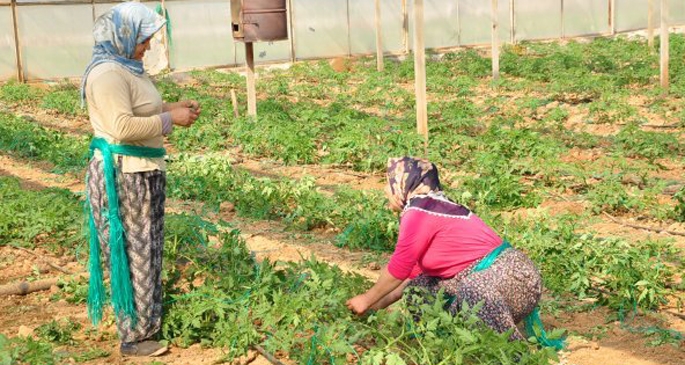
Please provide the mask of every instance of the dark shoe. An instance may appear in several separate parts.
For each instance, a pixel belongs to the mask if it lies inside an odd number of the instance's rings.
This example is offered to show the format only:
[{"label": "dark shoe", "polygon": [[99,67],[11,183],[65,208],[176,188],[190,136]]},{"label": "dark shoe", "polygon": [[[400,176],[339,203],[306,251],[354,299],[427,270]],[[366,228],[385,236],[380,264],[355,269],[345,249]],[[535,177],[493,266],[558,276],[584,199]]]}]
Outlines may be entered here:
[{"label": "dark shoe", "polygon": [[168,351],[168,346],[163,345],[156,341],[147,340],[147,341],[127,343],[122,343],[120,347],[120,351],[121,355],[126,357],[130,356],[149,357],[154,357],[162,355]]}]

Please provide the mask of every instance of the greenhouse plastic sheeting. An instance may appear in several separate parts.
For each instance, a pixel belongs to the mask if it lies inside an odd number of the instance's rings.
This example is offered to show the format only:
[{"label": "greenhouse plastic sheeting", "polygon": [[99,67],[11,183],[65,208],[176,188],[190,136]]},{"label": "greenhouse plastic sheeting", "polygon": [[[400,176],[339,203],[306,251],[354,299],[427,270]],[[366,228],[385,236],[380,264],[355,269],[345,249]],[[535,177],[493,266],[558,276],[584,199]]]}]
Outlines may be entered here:
[{"label": "greenhouse plastic sheeting", "polygon": [[565,0],[563,4],[563,36],[568,37],[590,35],[605,34],[610,32],[609,21],[609,2],[586,0]]},{"label": "greenhouse plastic sheeting", "polygon": [[[94,17],[96,18],[98,17],[113,7],[119,4],[121,2],[104,2],[102,3],[95,3],[94,6]],[[143,4],[150,8],[154,10],[158,4],[162,3],[160,1],[146,2],[148,1],[144,2],[143,3]]]},{"label": "greenhouse plastic sheeting", "polygon": [[446,2],[442,0],[424,0],[424,30],[425,44],[426,48],[439,48],[454,47],[459,45],[459,16],[458,12],[459,6],[459,1],[454,1]]},{"label": "greenhouse plastic sheeting", "polygon": [[[291,49],[289,40],[284,40],[282,41],[254,43],[254,59],[256,64],[263,63],[283,62],[291,60]],[[239,66],[245,64],[245,44],[242,42],[235,42],[234,51],[236,58],[236,62]]]},{"label": "greenhouse plastic sheeting", "polygon": [[[617,32],[629,31],[633,30],[646,28],[648,25],[648,0],[616,0],[615,21],[616,25],[615,26]],[[659,21],[659,6],[660,0],[654,0],[654,8],[655,12],[654,17],[655,23],[655,27],[658,27]]]},{"label": "greenhouse plastic sheeting", "polygon": [[[350,48],[351,54],[370,54],[376,52],[375,18],[375,1],[371,0],[349,0]],[[383,50],[386,52],[399,52],[404,51],[402,22],[402,7],[401,0],[391,1],[385,0],[381,2],[381,31]]]},{"label": "greenhouse plastic sheeting", "polygon": [[40,79],[69,77],[81,75],[90,59],[93,41],[92,36],[92,5],[47,5],[21,6],[17,7],[18,20],[18,26],[24,72],[27,79]]},{"label": "greenhouse plastic sheeting", "polygon": [[528,40],[557,38],[561,36],[561,0],[555,0],[541,1],[539,0],[517,0],[515,4],[515,36],[516,40]]},{"label": "greenhouse plastic sheeting", "polygon": [[5,80],[15,78],[17,73],[16,66],[16,60],[14,36],[11,7],[0,7],[0,80]]},{"label": "greenhouse plastic sheeting", "polygon": [[670,23],[673,25],[685,25],[685,1],[681,0],[671,0],[670,3],[669,14],[670,12]]},{"label": "greenhouse plastic sheeting", "polygon": [[191,2],[171,1],[165,3],[172,23],[171,65],[175,68],[185,68],[209,66],[232,65],[236,63],[235,56],[234,42],[232,37],[230,8],[228,0],[195,0]]},{"label": "greenhouse plastic sheeting", "polygon": [[[460,29],[460,45],[467,45],[490,44],[492,39],[491,3],[489,1],[477,0],[459,0],[458,5],[458,9]],[[511,38],[510,34],[511,30],[510,21],[510,5],[508,1],[500,1],[498,5],[499,35],[499,40],[503,43],[509,42]]]},{"label": "greenhouse plastic sheeting", "polygon": [[333,57],[348,55],[350,50],[348,28],[348,6],[347,1],[335,0],[292,0],[292,13],[295,50],[297,59]]},{"label": "greenhouse plastic sheeting", "polygon": [[[647,28],[648,24],[648,2],[645,0],[616,0],[616,32],[622,32],[643,29]],[[669,11],[670,25],[685,25],[685,1],[681,0],[669,0]],[[653,17],[653,23],[656,35],[658,35],[658,30],[660,26],[660,16],[661,12],[660,6],[661,0],[654,0]]]}]

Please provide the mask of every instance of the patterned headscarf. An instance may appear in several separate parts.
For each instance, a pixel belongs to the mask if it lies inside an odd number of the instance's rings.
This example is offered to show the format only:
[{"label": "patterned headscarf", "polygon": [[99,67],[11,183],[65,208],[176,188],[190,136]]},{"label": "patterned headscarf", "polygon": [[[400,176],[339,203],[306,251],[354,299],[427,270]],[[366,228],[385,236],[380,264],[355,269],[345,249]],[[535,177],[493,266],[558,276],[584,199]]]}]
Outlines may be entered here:
[{"label": "patterned headscarf", "polygon": [[463,205],[453,202],[443,194],[436,165],[426,160],[409,157],[389,158],[387,173],[389,185],[392,193],[402,205],[405,212],[409,210],[417,210],[444,217],[460,219],[470,219],[472,215],[471,211]]},{"label": "patterned headscarf", "polygon": [[144,5],[137,2],[126,2],[115,6],[96,20],[94,25],[93,32],[95,43],[91,61],[87,67],[81,83],[81,94],[82,104],[85,100],[85,90],[87,77],[92,69],[97,65],[108,62],[117,63],[135,75],[142,75],[144,70],[142,61],[132,59],[137,45],[142,43],[162,28],[166,20]]},{"label": "patterned headscarf", "polygon": [[404,207],[410,199],[415,195],[424,194],[441,191],[441,187],[436,166],[427,160],[410,157],[402,157],[400,158],[391,158],[388,160],[387,171],[388,182],[393,194]]}]

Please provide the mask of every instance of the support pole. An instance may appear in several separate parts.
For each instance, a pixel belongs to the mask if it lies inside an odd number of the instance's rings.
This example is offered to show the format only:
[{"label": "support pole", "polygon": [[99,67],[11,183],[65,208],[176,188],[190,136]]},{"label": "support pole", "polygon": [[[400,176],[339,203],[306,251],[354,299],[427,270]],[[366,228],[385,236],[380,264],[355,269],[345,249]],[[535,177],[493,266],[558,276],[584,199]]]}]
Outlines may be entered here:
[{"label": "support pole", "polygon": [[661,0],[661,19],[660,42],[660,75],[661,87],[667,92],[669,85],[669,30],[668,26],[669,14],[668,0]]},{"label": "support pole", "polygon": [[402,2],[402,38],[404,49],[404,54],[408,54],[410,49],[409,44],[409,22],[408,13],[407,0],[401,0]]},{"label": "support pole", "polygon": [[17,79],[20,83],[25,81],[25,74],[24,74],[22,58],[18,27],[18,20],[16,0],[12,0],[11,3],[12,15],[14,36],[15,46],[15,50],[17,73]]},{"label": "support pole", "polygon": [[424,42],[424,13],[423,0],[414,0],[414,41],[415,85],[416,103],[417,129],[418,133],[424,136],[425,152],[427,154],[428,133],[427,114],[426,79],[425,49]]},{"label": "support pole", "polygon": [[382,33],[381,10],[381,0],[375,0],[375,19],[376,41],[377,65],[377,71],[382,72],[384,69],[383,48],[382,41]]},{"label": "support pole", "polygon": [[515,0],[509,0],[510,4],[510,11],[509,15],[510,21],[510,40],[511,44],[515,44],[516,42],[515,35],[516,37],[515,28]]},{"label": "support pole", "polygon": [[563,39],[566,37],[565,32],[565,23],[564,19],[565,5],[564,0],[561,0],[561,4],[560,21],[560,30],[561,38]]},{"label": "support pole", "polygon": [[[163,29],[162,40],[165,52],[165,56],[167,61],[167,70],[171,70],[170,47],[171,40],[168,37],[169,32],[168,31],[169,24],[165,23]],[[165,4],[165,0],[161,0],[161,6],[163,14],[164,19],[167,19],[167,10]]]},{"label": "support pole", "polygon": [[498,21],[498,0],[491,0],[491,5],[492,37],[492,69],[493,81],[499,81],[499,54]]},{"label": "support pole", "polygon": [[254,50],[252,42],[245,42],[246,66],[247,89],[248,111],[248,115],[253,117],[257,115],[256,102],[256,88],[255,83],[254,60]]},{"label": "support pole", "polygon": [[654,0],[648,0],[648,26],[647,31],[648,45],[651,50],[654,50],[654,18],[653,20],[654,14]]},{"label": "support pole", "polygon": [[616,16],[615,6],[616,6],[615,0],[609,0],[609,23],[611,34],[611,35],[615,35],[616,33],[616,26],[615,22]]}]

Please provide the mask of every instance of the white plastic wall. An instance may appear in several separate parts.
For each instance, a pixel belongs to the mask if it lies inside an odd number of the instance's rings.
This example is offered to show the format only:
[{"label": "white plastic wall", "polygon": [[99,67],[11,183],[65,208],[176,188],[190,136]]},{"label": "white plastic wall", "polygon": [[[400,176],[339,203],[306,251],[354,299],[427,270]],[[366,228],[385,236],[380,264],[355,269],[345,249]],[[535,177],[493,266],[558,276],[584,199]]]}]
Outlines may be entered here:
[{"label": "white plastic wall", "polygon": [[[86,0],[81,4],[65,4],[76,0],[18,0],[17,11],[24,72],[28,79],[60,78],[80,75],[90,58],[92,46],[92,24],[94,19],[120,1],[95,0],[95,5]],[[255,62],[263,63],[375,53],[375,0],[289,0],[289,40],[255,44]],[[171,66],[177,70],[198,67],[242,65],[245,59],[244,44],[233,41],[230,26],[230,0],[165,0],[172,26]],[[608,34],[612,31],[609,24],[609,0],[498,0],[499,40],[503,42]],[[427,49],[489,44],[491,40],[491,0],[424,0],[425,42]],[[410,50],[413,46],[413,0],[406,0],[407,10],[402,10],[402,0],[381,0],[381,9],[383,49],[387,52],[404,52],[405,35]],[[11,7],[4,5],[0,7],[0,80],[15,78],[16,70]],[[643,29],[647,26],[647,0],[615,0],[615,31],[620,32]],[[685,0],[669,0],[671,25],[685,25]],[[654,25],[658,31],[661,0],[655,0]],[[151,8],[155,8],[160,1],[142,1]],[[403,29],[405,14],[408,22],[408,33]],[[10,0],[0,0],[0,4],[8,4]],[[38,1],[55,3],[38,5]]]},{"label": "white plastic wall", "polygon": [[[458,4],[458,19],[460,26],[460,40],[459,45],[466,45],[489,44],[492,38],[491,25],[491,2],[486,0],[460,0]],[[510,2],[500,0],[498,6],[499,36],[500,42],[510,42],[510,35]]]},{"label": "white plastic wall", "polygon": [[569,37],[591,35],[606,33],[610,32],[609,21],[609,1],[565,0],[564,0],[563,5],[563,37]]},{"label": "white plastic wall", "polygon": [[[349,18],[350,46],[352,54],[368,54],[376,52],[375,17],[375,0],[349,0]],[[381,1],[381,31],[383,50],[386,52],[400,52],[404,50],[402,25],[403,20],[401,0],[391,2],[387,1]]]},{"label": "white plastic wall", "polygon": [[11,8],[8,6],[0,6],[0,80],[15,79],[17,74],[16,64],[15,44]]},{"label": "white plastic wall", "polygon": [[93,7],[89,4],[77,5],[41,5],[17,6],[18,27],[23,69],[26,79],[61,78],[81,75],[92,55],[92,28],[93,22],[92,15]]},{"label": "white plastic wall", "polygon": [[561,36],[562,23],[561,4],[561,0],[548,0],[544,1],[536,0],[517,0],[515,3],[515,34],[516,40],[529,40],[557,38]]},{"label": "white plastic wall", "polygon": [[350,51],[350,47],[348,27],[348,2],[343,0],[292,0],[293,40],[295,47],[295,54],[297,59],[332,57],[348,55]]}]

